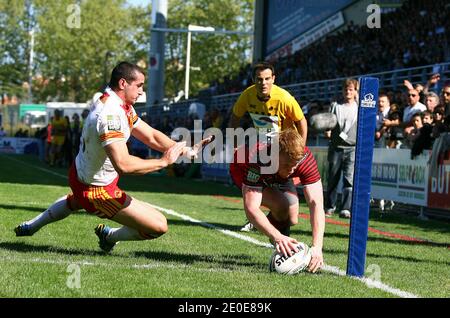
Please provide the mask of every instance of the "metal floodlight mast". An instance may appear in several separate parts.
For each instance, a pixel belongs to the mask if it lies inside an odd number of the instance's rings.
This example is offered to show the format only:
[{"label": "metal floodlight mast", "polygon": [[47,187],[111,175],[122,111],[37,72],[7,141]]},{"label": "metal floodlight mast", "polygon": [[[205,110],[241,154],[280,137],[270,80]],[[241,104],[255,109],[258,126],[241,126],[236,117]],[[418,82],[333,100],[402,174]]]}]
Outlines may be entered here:
[{"label": "metal floodlight mast", "polygon": [[167,28],[153,27],[151,32],[160,32],[183,33],[187,33],[187,45],[186,54],[185,77],[185,100],[189,99],[190,68],[191,44],[191,39],[192,33],[210,33],[222,35],[229,35],[233,34],[244,35],[253,35],[253,33],[251,32],[230,31],[226,30],[216,30],[214,27],[208,26],[207,27],[194,25],[189,24],[187,29],[177,29]]}]

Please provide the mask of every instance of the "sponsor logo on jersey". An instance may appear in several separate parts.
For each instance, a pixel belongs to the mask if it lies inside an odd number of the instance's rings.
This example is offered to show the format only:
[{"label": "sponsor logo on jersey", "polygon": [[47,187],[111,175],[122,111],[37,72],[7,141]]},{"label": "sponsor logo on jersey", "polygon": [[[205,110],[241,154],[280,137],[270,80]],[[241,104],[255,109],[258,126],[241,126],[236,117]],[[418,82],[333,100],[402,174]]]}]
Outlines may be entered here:
[{"label": "sponsor logo on jersey", "polygon": [[263,128],[264,129],[271,129],[277,131],[278,131],[278,124],[279,120],[278,116],[261,115],[253,113],[249,113],[253,121],[255,128],[259,129]]},{"label": "sponsor logo on jersey", "polygon": [[118,116],[111,115],[107,115],[107,120],[108,130],[113,131],[120,131],[121,129],[121,124],[120,117]]},{"label": "sponsor logo on jersey", "polygon": [[247,177],[247,181],[252,182],[250,183],[255,183],[259,181],[260,176],[259,172],[253,169],[250,169],[248,172]]}]

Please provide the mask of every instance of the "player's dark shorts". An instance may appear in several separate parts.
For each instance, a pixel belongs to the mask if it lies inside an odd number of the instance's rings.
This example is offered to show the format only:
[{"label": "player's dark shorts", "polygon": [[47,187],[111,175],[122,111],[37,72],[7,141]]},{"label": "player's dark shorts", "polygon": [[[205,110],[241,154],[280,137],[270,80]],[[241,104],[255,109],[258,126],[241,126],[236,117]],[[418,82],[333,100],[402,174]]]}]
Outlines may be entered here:
[{"label": "player's dark shorts", "polygon": [[86,210],[87,212],[92,213],[102,218],[111,218],[124,208],[127,197],[126,193],[120,189],[117,185],[119,178],[118,176],[113,182],[106,186],[102,186],[86,185],[78,180],[75,163],[73,163],[69,171],[69,184],[73,193],[68,195],[68,202],[71,202],[71,197],[75,198],[76,202]]}]

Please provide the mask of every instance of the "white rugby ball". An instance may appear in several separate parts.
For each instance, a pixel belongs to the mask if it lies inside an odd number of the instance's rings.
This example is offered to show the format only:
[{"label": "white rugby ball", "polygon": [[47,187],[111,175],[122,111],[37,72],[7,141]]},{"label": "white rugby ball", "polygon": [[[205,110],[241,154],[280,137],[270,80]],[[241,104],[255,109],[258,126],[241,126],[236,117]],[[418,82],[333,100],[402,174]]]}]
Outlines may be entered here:
[{"label": "white rugby ball", "polygon": [[276,272],[282,274],[289,275],[293,275],[298,273],[302,271],[309,265],[311,258],[311,251],[307,244],[300,242],[297,246],[298,252],[289,257],[284,256],[282,253],[279,253],[275,250],[270,259],[269,266],[269,270],[272,272]]}]

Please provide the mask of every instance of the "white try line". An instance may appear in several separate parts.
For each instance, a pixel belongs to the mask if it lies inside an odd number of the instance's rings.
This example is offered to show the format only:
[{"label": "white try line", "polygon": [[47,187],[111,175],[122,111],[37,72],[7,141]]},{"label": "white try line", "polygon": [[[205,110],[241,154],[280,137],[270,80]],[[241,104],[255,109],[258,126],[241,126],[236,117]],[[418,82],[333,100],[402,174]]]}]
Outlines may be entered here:
[{"label": "white try line", "polygon": [[121,268],[143,270],[147,270],[157,268],[189,270],[189,271],[204,272],[220,272],[224,273],[231,272],[235,272],[235,270],[220,268],[207,268],[193,267],[189,265],[183,264],[170,264],[159,262],[153,262],[150,264],[132,264],[128,265],[124,264],[93,262],[84,260],[59,260],[44,258],[34,257],[36,258],[25,258],[6,256],[0,256],[0,262],[23,263],[32,263],[69,266],[69,265],[88,266],[95,266],[111,268]]},{"label": "white try line", "polygon": [[[198,224],[202,226],[216,230],[224,234],[252,243],[256,245],[273,249],[273,245],[271,244],[262,242],[250,237],[231,231],[227,230],[206,222],[194,219],[189,216],[179,213],[175,211],[150,204],[153,207],[169,215],[175,216],[187,221]],[[395,295],[404,298],[418,298],[419,296],[389,286],[379,281],[376,281],[366,277],[358,278],[360,277],[347,276],[345,271],[342,270],[337,267],[327,265],[323,265],[322,269],[328,272],[335,274],[339,276],[348,277],[355,279],[364,283],[370,288],[376,288]]]},{"label": "white try line", "polygon": [[[208,228],[216,230],[226,235],[246,241],[259,246],[273,249],[272,244],[259,241],[251,237],[228,230],[219,227],[200,220],[197,220],[187,215],[176,212],[176,211],[150,204],[153,207],[165,213],[202,226]],[[345,271],[333,266],[327,265],[323,265],[322,270],[344,277],[349,277],[359,281],[371,288],[376,288],[397,296],[403,298],[419,298],[420,296],[395,288],[375,280],[365,277],[361,277],[347,276]],[[51,173],[54,175],[67,179],[67,176],[47,169],[35,166],[8,156],[5,157],[12,160],[43,171]]]}]

